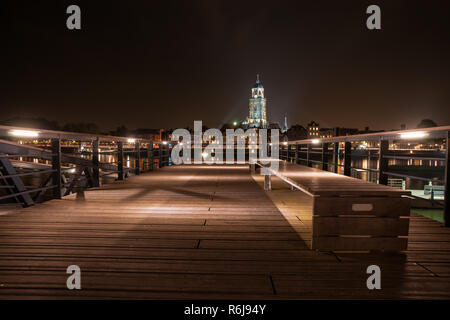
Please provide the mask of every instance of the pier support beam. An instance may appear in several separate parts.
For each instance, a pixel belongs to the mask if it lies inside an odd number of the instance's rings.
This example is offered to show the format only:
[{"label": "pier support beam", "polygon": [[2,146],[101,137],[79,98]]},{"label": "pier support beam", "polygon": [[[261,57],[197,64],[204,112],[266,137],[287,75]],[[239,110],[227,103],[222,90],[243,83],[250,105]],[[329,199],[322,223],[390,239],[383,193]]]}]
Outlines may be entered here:
[{"label": "pier support beam", "polygon": [[450,131],[447,132],[446,144],[446,148],[445,169],[445,175],[444,180],[445,178],[444,207],[444,223],[445,227],[450,227],[450,200],[448,194],[449,196],[450,189],[449,191],[450,175],[449,161],[450,159]]},{"label": "pier support beam", "polygon": [[92,161],[93,165],[92,180],[93,187],[99,187],[100,185],[99,165],[99,140],[98,138],[92,141]]},{"label": "pier support beam", "polygon": [[379,171],[379,184],[387,185],[388,183],[388,176],[384,173],[387,171],[388,167],[388,159],[385,157],[388,151],[389,147],[389,141],[387,140],[380,140],[379,153],[378,167]]},{"label": "pier support beam", "polygon": [[295,164],[298,164],[299,152],[299,146],[297,142],[295,145]]},{"label": "pier support beam", "polygon": [[140,141],[136,141],[135,144],[135,174],[138,175],[140,174],[140,161],[141,157],[140,150]]},{"label": "pier support beam", "polygon": [[52,160],[52,170],[56,170],[52,173],[52,183],[55,187],[53,189],[53,198],[56,199],[61,199],[61,191],[62,187],[61,182],[61,145],[60,140],[59,138],[55,138],[51,140]]},{"label": "pier support beam", "polygon": [[338,173],[339,171],[339,142],[335,142],[333,145],[333,159],[334,169],[334,173]]},{"label": "pier support beam", "polygon": [[344,157],[344,175],[347,176],[351,176],[351,142],[345,142]]},{"label": "pier support beam", "polygon": [[124,180],[123,161],[124,156],[123,147],[123,142],[121,141],[119,141],[117,146],[118,158],[118,180]]}]

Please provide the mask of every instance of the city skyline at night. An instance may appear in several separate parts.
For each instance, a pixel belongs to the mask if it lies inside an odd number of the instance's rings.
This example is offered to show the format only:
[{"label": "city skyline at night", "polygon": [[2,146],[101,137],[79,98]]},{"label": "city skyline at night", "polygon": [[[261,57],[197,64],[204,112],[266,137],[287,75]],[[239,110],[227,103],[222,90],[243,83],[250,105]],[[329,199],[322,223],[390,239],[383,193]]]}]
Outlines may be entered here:
[{"label": "city skyline at night", "polygon": [[[8,303],[14,316],[24,310],[64,318],[66,313],[86,318],[95,308],[103,318],[110,314],[130,319],[135,312],[153,318],[160,313],[172,319],[290,319],[312,313],[335,318],[339,309],[360,319],[369,316],[387,317],[396,301],[415,301],[399,306],[404,319],[419,309],[436,311],[447,306],[433,300],[450,300],[450,1],[402,0],[276,0],[138,0],[128,1],[84,0],[4,1],[0,7],[0,49],[0,300],[52,300],[51,304]],[[103,304],[97,308],[89,301],[55,308],[59,300],[140,300],[135,302]]]},{"label": "city skyline at night", "polygon": [[82,16],[82,30],[69,30],[65,27],[67,0],[56,4],[31,2],[24,6],[8,3],[2,10],[5,14],[2,20],[6,34],[4,40],[4,78],[0,122],[15,117],[42,117],[60,122],[93,122],[106,131],[124,125],[130,128],[172,128],[188,126],[193,120],[201,120],[211,128],[247,118],[248,112],[248,89],[254,82],[255,73],[260,75],[269,91],[267,118],[281,124],[286,113],[291,124],[306,124],[313,119],[325,127],[367,127],[386,130],[398,128],[403,124],[412,129],[423,119],[432,119],[442,126],[450,122],[448,62],[449,46],[445,12],[423,2],[377,2],[382,11],[382,30],[368,30],[365,25],[367,3],[354,1],[339,3],[324,2],[304,3],[297,1],[265,2],[255,7],[251,2],[233,3],[218,1],[204,2],[198,1],[139,2],[105,5],[101,2],[78,2]]}]

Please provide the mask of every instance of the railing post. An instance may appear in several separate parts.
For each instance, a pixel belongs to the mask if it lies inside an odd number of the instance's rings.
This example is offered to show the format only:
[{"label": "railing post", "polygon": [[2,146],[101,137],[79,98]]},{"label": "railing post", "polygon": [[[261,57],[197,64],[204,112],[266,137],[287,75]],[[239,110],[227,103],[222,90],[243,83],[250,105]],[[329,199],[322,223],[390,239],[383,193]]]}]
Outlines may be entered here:
[{"label": "railing post", "polygon": [[98,138],[92,141],[92,154],[93,172],[92,179],[93,187],[96,187],[100,186],[100,182],[99,177],[100,179],[99,172],[99,140]]},{"label": "railing post", "polygon": [[148,170],[151,171],[153,170],[153,143],[154,142],[150,141],[147,148],[148,167]]},{"label": "railing post", "polygon": [[307,146],[307,165],[308,167],[312,167],[312,163],[310,161],[312,147],[310,143],[308,143]]},{"label": "railing post", "polygon": [[161,143],[160,142],[158,146],[159,150],[159,168],[162,168],[163,166],[163,144]]},{"label": "railing post", "polygon": [[170,151],[170,147],[168,143],[166,146],[165,161],[166,159],[165,164],[167,167],[169,164]]},{"label": "railing post", "polygon": [[299,146],[297,142],[296,141],[295,148],[295,164],[298,164],[298,160],[299,156],[298,158],[299,154],[298,149]]},{"label": "railing post", "polygon": [[388,167],[388,160],[385,156],[388,151],[389,147],[389,141],[387,140],[380,140],[379,153],[378,165],[379,173],[379,184],[387,185],[388,183],[388,176],[384,173],[387,171]]},{"label": "railing post", "polygon": [[445,227],[450,227],[450,203],[449,194],[450,170],[449,166],[450,154],[450,131],[447,132],[446,143],[446,148],[445,169],[445,175],[444,180],[445,178],[444,197],[444,223]]},{"label": "railing post", "polygon": [[124,180],[123,161],[124,154],[123,149],[123,142],[121,141],[119,141],[117,146],[118,154],[118,180]]},{"label": "railing post", "polygon": [[333,145],[333,157],[334,169],[334,173],[338,173],[339,171],[339,142],[335,142]]},{"label": "railing post", "polygon": [[328,151],[328,143],[322,143],[322,151],[321,158],[322,166],[322,170],[327,171],[328,171],[328,165],[326,160],[326,154]]},{"label": "railing post", "polygon": [[135,144],[135,174],[138,175],[140,174],[140,158],[141,160],[140,153],[140,141],[136,141]]},{"label": "railing post", "polygon": [[60,140],[59,138],[55,138],[51,140],[52,162],[52,170],[57,170],[52,173],[52,183],[55,187],[53,189],[53,198],[57,199],[61,199],[61,191],[62,187],[61,182],[61,145]]},{"label": "railing post", "polygon": [[345,142],[344,155],[344,175],[347,176],[351,176],[351,142]]}]

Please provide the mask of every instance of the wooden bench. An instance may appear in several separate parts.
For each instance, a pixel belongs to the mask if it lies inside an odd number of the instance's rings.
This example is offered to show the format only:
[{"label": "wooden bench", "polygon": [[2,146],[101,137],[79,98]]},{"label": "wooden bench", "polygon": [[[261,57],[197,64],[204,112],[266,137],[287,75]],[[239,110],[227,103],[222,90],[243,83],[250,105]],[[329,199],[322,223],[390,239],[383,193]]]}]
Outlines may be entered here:
[{"label": "wooden bench", "polygon": [[[394,251],[402,251],[407,249],[410,211],[410,192],[368,182],[361,180],[300,165],[280,161],[279,170],[273,170],[258,162],[250,163],[250,169],[254,171],[259,167],[266,167],[272,175],[276,176],[290,185],[292,189],[299,189],[313,198],[312,239],[312,249],[324,251],[366,251],[371,250]],[[265,180],[265,190],[271,190],[271,175],[266,175]]]}]

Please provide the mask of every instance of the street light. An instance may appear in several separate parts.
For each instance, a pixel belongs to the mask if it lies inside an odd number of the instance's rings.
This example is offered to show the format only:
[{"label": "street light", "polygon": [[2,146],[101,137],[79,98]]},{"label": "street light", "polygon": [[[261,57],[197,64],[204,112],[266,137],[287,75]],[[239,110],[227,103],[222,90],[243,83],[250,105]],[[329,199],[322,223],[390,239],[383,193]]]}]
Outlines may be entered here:
[{"label": "street light", "polygon": [[25,130],[11,130],[9,133],[14,136],[23,137],[37,137],[39,136],[39,132],[35,131]]},{"label": "street light", "polygon": [[401,133],[400,136],[403,139],[407,139],[422,138],[428,135],[426,134],[428,133],[419,131],[420,132],[413,132]]}]

